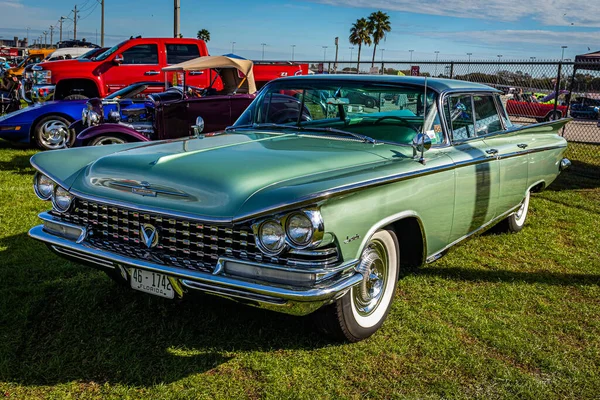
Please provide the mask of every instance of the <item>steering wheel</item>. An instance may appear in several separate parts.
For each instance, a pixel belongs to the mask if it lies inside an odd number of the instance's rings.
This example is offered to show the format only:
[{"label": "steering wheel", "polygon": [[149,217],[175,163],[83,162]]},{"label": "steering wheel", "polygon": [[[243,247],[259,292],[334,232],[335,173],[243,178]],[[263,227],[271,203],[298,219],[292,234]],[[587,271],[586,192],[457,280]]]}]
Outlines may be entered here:
[{"label": "steering wheel", "polygon": [[[298,121],[298,111],[296,110],[285,109],[275,112],[270,118],[273,123],[282,124],[287,123],[294,122]],[[311,116],[303,112],[300,121],[303,122],[310,121],[312,120]]]},{"label": "steering wheel", "polygon": [[382,121],[386,119],[391,119],[396,120],[402,123],[402,125],[412,129],[413,130],[417,133],[420,133],[420,130],[413,125],[409,123],[405,120],[402,118],[394,116],[384,116],[377,119],[377,120],[373,122],[373,126],[378,124]]}]

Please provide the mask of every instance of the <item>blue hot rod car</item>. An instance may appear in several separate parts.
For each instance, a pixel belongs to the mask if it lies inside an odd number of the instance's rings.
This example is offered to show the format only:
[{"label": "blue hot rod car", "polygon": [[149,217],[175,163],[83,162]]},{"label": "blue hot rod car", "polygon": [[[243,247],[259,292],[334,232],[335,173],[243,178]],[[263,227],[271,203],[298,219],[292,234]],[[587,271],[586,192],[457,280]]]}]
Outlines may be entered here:
[{"label": "blue hot rod car", "polygon": [[[88,99],[81,100],[72,100],[52,101],[41,104],[35,104],[0,117],[0,139],[26,143],[32,142],[44,150],[49,150],[70,147],[75,143],[76,131],[68,128],[75,121],[80,120]],[[117,101],[121,109],[144,107],[144,99],[146,94],[164,91],[165,84],[160,82],[138,82],[113,93],[104,99],[108,104],[103,108],[106,115],[117,108]]]}]

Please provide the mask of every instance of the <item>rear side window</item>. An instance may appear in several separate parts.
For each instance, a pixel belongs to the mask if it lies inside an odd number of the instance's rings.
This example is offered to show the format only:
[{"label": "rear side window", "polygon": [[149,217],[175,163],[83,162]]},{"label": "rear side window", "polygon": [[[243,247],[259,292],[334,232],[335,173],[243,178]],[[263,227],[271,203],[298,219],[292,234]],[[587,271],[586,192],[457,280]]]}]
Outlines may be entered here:
[{"label": "rear side window", "polygon": [[471,97],[470,95],[455,95],[446,98],[444,102],[444,111],[449,127],[451,130],[453,140],[464,140],[475,136],[473,112]]},{"label": "rear side window", "polygon": [[472,97],[474,102],[477,129],[476,132],[477,136],[480,136],[497,132],[503,130],[493,97],[490,95],[476,95]]},{"label": "rear side window", "polygon": [[158,46],[155,44],[141,44],[132,47],[124,51],[122,55],[124,59],[122,64],[158,64]]},{"label": "rear side window", "polygon": [[194,44],[167,44],[166,47],[167,60],[167,64],[176,64],[200,57],[198,46]]}]

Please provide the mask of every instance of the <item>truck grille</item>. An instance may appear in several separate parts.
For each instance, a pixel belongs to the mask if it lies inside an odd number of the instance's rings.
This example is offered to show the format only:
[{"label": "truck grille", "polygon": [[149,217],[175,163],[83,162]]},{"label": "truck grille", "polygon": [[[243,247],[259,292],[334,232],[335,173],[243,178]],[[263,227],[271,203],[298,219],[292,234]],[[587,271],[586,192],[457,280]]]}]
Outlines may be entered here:
[{"label": "truck grille", "polygon": [[[334,245],[302,254],[287,253],[276,257],[265,256],[256,246],[254,236],[249,226],[208,224],[160,214],[140,211],[79,199],[75,199],[69,212],[60,214],[53,211],[52,214],[63,221],[87,227],[88,231],[86,242],[97,248],[126,256],[171,266],[212,273],[220,256],[245,260],[298,267],[324,267],[336,265],[339,260],[337,249]],[[144,224],[150,224],[157,229],[158,239],[155,247],[149,249],[142,240],[141,230]]]}]

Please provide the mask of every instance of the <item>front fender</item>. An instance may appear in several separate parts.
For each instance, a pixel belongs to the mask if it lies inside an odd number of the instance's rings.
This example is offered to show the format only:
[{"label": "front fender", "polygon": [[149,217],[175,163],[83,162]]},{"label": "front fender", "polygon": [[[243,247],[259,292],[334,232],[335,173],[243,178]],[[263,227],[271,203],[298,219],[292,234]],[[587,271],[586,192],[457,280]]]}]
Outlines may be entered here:
[{"label": "front fender", "polygon": [[96,137],[107,135],[118,135],[126,138],[128,142],[141,142],[150,141],[150,139],[132,128],[116,123],[107,123],[87,128],[77,135],[77,139],[76,146],[84,146]]}]

